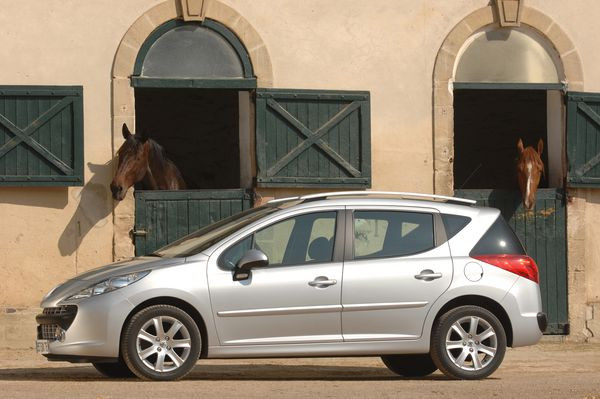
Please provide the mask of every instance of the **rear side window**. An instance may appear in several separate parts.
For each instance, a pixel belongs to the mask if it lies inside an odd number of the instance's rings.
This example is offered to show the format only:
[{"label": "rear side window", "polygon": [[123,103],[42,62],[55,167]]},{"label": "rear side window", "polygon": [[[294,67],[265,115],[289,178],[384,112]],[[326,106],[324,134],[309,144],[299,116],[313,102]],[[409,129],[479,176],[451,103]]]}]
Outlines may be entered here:
[{"label": "rear side window", "polygon": [[445,228],[446,234],[448,240],[455,236],[457,234],[471,221],[471,218],[463,216],[458,215],[446,214],[441,214],[442,220]]},{"label": "rear side window", "polygon": [[434,241],[433,218],[432,214],[426,213],[391,211],[355,211],[354,216],[354,259],[362,259],[405,256],[425,251],[434,247]]},{"label": "rear side window", "polygon": [[512,254],[519,255],[526,255],[526,253],[518,238],[510,227],[500,215],[497,220],[496,220],[471,251],[470,255]]}]

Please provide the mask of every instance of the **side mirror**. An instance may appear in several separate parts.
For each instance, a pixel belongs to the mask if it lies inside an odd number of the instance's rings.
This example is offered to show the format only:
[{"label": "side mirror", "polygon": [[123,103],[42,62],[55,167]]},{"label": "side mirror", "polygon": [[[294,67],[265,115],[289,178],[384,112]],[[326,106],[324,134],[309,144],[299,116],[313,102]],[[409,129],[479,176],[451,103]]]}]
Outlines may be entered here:
[{"label": "side mirror", "polygon": [[246,251],[242,257],[238,262],[234,270],[233,279],[235,281],[245,280],[249,278],[251,273],[251,269],[258,267],[263,267],[268,265],[268,257],[262,251],[255,249],[251,249]]}]

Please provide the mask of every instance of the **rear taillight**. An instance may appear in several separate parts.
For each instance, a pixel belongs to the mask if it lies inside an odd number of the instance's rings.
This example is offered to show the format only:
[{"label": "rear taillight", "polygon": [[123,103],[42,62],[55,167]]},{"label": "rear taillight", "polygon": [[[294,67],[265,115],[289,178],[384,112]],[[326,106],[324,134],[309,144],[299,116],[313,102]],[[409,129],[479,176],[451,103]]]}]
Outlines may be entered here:
[{"label": "rear taillight", "polygon": [[471,255],[472,258],[477,259],[483,262],[493,265],[531,280],[539,284],[539,277],[538,268],[535,262],[531,257],[524,255],[515,255],[502,254],[498,255]]}]

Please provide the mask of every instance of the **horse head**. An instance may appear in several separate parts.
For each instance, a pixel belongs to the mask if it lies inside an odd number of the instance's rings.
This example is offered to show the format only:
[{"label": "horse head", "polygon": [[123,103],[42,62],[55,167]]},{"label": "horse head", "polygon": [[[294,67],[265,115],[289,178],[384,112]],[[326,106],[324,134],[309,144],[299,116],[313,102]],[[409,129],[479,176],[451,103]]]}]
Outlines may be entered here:
[{"label": "horse head", "polygon": [[544,164],[541,158],[543,147],[543,140],[539,139],[537,146],[537,150],[530,146],[525,148],[521,139],[518,140],[517,147],[519,154],[517,165],[517,177],[520,190],[522,194],[523,203],[526,209],[530,210],[534,207],[537,189],[540,182],[541,176],[545,174],[544,169]]},{"label": "horse head", "polygon": [[124,123],[122,129],[122,133],[125,140],[117,152],[118,158],[118,163],[115,175],[110,185],[111,191],[114,199],[120,201],[124,198],[128,189],[136,183],[141,181],[147,173],[148,167],[148,151],[145,140],[137,134],[132,134]]}]

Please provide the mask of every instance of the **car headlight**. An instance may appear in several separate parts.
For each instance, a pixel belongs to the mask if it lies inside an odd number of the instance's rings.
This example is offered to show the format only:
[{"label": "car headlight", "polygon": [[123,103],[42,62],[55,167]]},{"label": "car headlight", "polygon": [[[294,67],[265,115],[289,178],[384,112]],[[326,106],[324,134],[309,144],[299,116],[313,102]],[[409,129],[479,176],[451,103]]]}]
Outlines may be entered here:
[{"label": "car headlight", "polygon": [[86,288],[67,298],[69,300],[87,298],[116,290],[127,286],[139,280],[149,274],[150,270],[138,272],[117,276],[111,277],[105,280]]}]

